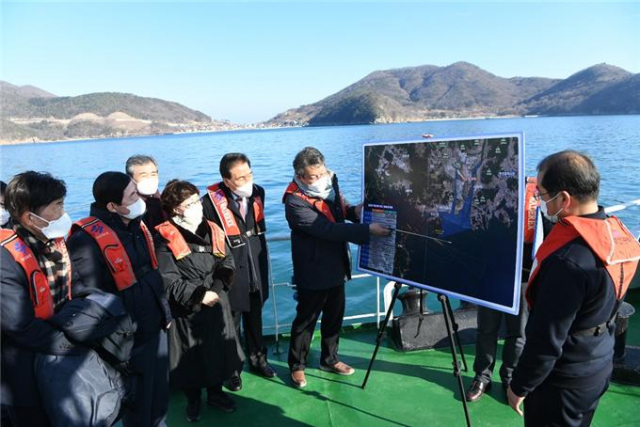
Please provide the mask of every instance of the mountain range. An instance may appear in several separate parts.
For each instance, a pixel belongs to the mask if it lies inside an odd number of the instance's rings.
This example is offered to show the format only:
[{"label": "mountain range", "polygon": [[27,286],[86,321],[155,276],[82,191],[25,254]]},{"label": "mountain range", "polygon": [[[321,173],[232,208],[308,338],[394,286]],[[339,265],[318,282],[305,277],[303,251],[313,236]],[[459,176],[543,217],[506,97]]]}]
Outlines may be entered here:
[{"label": "mountain range", "polygon": [[565,79],[556,79],[540,77],[524,77],[502,78],[467,62],[458,62],[448,66],[440,67],[431,65],[376,71],[336,93],[315,103],[288,110],[269,120],[266,124],[275,125],[317,126],[421,121],[433,119],[522,115],[545,115],[640,114],[640,74],[633,74],[618,67],[606,64],[598,64],[576,73]]},{"label": "mountain range", "polygon": [[94,93],[71,97],[57,96],[34,86],[16,86],[9,83],[0,81],[0,142],[33,142],[85,138],[99,138],[159,134],[181,132],[225,130],[236,126],[227,121],[213,120],[208,116],[177,103],[154,98],[147,98],[125,93]]},{"label": "mountain range", "polygon": [[16,86],[0,80],[0,143],[33,142],[85,138],[99,138],[262,127],[347,125],[421,121],[437,119],[531,115],[543,116],[576,115],[640,114],[640,76],[609,64],[598,64],[578,72],[565,79],[538,77],[500,77],[467,62],[458,62],[444,67],[431,65],[376,71],[334,94],[314,103],[288,110],[265,122],[247,126],[236,125],[224,120],[212,120],[209,116],[180,104],[159,99],[114,92],[94,93],[72,97],[58,96],[33,86]]}]

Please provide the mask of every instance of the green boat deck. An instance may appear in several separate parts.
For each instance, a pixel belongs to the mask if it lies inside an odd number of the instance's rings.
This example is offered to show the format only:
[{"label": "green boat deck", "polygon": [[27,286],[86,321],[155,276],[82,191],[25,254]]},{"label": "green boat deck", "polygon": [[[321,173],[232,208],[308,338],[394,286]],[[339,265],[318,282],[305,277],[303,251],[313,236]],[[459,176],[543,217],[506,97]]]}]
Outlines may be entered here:
[{"label": "green boat deck", "polygon": [[[286,337],[270,347],[270,361],[280,376],[274,379],[265,379],[248,372],[243,373],[243,389],[239,392],[231,394],[239,407],[235,413],[225,414],[204,405],[199,425],[272,426],[276,427],[295,426],[461,426],[466,424],[457,381],[453,374],[451,353],[448,347],[432,350],[399,353],[386,338],[380,348],[366,390],[360,387],[375,346],[376,330],[369,326],[348,328],[340,337],[340,359],[357,369],[354,375],[345,378],[318,370],[319,354],[319,332],[314,338],[307,371],[308,386],[300,391],[290,386],[287,359],[288,341]],[[592,425],[605,427],[640,425],[639,416],[635,411],[640,403],[640,387],[615,383],[611,383],[610,388],[601,400]],[[512,426],[523,425],[522,419],[508,406],[498,378],[493,387],[481,400],[468,405],[472,426]],[[172,396],[168,420],[168,426],[193,425],[186,421],[184,413],[186,401],[181,393],[175,392]],[[640,346],[640,313],[630,319],[627,341],[628,345]],[[466,345],[463,350],[470,370],[462,373],[466,388],[473,378],[474,345]],[[631,290],[627,299],[637,310],[640,305],[640,289]]]}]

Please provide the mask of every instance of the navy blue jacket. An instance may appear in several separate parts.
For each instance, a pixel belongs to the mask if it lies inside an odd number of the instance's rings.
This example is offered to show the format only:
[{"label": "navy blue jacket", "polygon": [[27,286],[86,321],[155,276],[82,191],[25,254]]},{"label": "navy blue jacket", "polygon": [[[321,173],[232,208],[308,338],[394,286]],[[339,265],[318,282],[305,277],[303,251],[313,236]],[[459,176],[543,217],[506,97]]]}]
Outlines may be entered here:
[{"label": "navy blue jacket", "polygon": [[171,317],[164,291],[162,279],[158,271],[151,269],[151,260],[144,235],[140,227],[140,218],[130,221],[126,227],[119,215],[97,207],[94,202],[91,207],[91,215],[100,219],[116,233],[129,257],[137,277],[138,283],[120,292],[117,289],[114,281],[101,250],[93,238],[87,233],[82,230],[78,230],[69,238],[67,245],[76,273],[81,277],[81,285],[73,287],[73,294],[84,293],[90,293],[93,288],[119,295],[123,302],[127,312],[131,317],[136,327],[136,332],[134,337],[135,347],[142,345],[155,336],[169,323]]},{"label": "navy blue jacket", "polygon": [[37,390],[33,367],[36,353],[59,355],[73,354],[77,352],[76,346],[67,339],[64,334],[48,321],[36,318],[29,292],[29,283],[23,269],[14,259],[7,249],[1,247],[0,252],[0,304],[1,342],[2,346],[1,355],[1,400],[3,405],[29,406],[41,407],[40,397]]},{"label": "navy blue jacket", "polygon": [[[291,245],[295,284],[302,289],[311,290],[324,290],[342,285],[347,280],[351,278],[351,257],[348,242],[359,244],[365,244],[369,242],[369,226],[365,224],[353,224],[345,223],[345,219],[355,222],[359,222],[353,206],[348,206],[346,218],[338,203],[328,202],[336,222],[332,222],[309,203],[297,196],[289,194],[285,199],[285,213],[291,232]],[[333,185],[337,199],[339,192],[338,179],[334,174]]]},{"label": "navy blue jacket", "polygon": [[[610,276],[601,262],[594,254],[582,238],[578,238],[558,250],[543,261],[536,278],[537,286],[534,290],[532,307],[526,328],[526,343],[513,376],[511,387],[516,396],[525,396],[544,382],[562,388],[585,388],[599,385],[611,374],[613,357],[614,335],[611,329],[596,336],[575,334],[604,323],[610,319],[616,306],[615,290]],[[589,218],[606,219],[602,207],[597,213],[584,216]]]}]

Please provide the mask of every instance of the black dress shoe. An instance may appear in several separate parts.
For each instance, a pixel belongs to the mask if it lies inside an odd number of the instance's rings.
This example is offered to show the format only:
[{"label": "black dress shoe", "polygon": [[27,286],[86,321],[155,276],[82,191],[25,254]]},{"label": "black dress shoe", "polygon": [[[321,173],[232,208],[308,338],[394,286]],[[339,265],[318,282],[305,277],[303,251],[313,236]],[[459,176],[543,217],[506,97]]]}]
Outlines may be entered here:
[{"label": "black dress shoe", "polygon": [[484,393],[486,391],[490,390],[491,386],[491,382],[483,382],[475,378],[466,392],[465,397],[468,402],[474,402],[480,399]]},{"label": "black dress shoe", "polygon": [[257,366],[251,366],[251,371],[252,371],[266,378],[273,378],[277,376],[277,372],[267,363],[265,362],[263,363],[262,363]]},{"label": "black dress shoe", "polygon": [[242,390],[242,380],[240,376],[233,376],[225,383],[225,387],[230,391],[235,392]]},{"label": "black dress shoe", "polygon": [[201,414],[201,398],[199,397],[193,400],[188,400],[186,410],[186,418],[188,422],[196,422],[200,420]]}]

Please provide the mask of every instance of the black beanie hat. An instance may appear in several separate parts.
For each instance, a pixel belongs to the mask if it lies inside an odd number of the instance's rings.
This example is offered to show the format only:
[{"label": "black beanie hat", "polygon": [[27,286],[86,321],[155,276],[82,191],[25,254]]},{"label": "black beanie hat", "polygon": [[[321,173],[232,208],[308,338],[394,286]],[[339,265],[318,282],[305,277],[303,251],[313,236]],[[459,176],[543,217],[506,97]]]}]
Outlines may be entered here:
[{"label": "black beanie hat", "polygon": [[95,181],[93,185],[93,196],[98,207],[105,208],[108,203],[112,202],[117,204],[121,204],[123,197],[125,188],[130,184],[131,178],[125,173],[114,171],[109,171],[101,174]]}]

